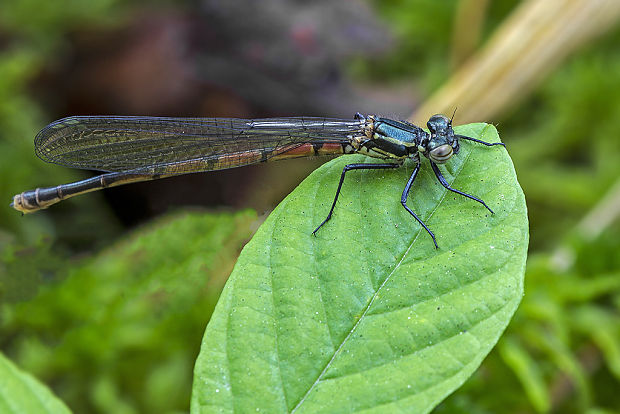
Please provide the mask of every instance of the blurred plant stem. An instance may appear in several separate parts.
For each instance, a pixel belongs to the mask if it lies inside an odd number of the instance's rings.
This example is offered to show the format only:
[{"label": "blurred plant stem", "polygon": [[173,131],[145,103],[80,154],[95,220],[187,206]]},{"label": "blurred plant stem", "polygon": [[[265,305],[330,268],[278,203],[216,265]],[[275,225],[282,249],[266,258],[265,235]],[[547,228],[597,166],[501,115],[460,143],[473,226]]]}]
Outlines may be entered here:
[{"label": "blurred plant stem", "polygon": [[620,177],[607,194],[584,218],[577,227],[578,233],[587,240],[592,240],[596,238],[620,216]]},{"label": "blurred plant stem", "polygon": [[[492,119],[527,95],[554,69],[569,55],[585,43],[613,27],[620,16],[620,0],[525,0],[498,28],[482,50],[471,58],[433,95],[409,118],[415,123],[424,123],[434,113],[450,113],[457,107],[458,124]],[[461,8],[473,8],[474,0],[463,0]],[[465,24],[457,22],[457,29]],[[479,22],[474,24],[474,31],[479,30],[476,26]],[[473,40],[462,40],[466,43]]]},{"label": "blurred plant stem", "polygon": [[452,49],[451,64],[454,69],[458,68],[461,64],[473,54],[480,40],[489,3],[489,0],[460,0],[457,7],[452,36]]},{"label": "blurred plant stem", "polygon": [[[620,177],[604,197],[590,211],[578,224],[573,232],[575,236],[587,242],[594,240],[606,229],[616,221],[620,215]],[[574,249],[567,245],[561,245],[553,252],[551,260],[558,270],[567,270],[573,265],[575,258],[575,254]]]}]

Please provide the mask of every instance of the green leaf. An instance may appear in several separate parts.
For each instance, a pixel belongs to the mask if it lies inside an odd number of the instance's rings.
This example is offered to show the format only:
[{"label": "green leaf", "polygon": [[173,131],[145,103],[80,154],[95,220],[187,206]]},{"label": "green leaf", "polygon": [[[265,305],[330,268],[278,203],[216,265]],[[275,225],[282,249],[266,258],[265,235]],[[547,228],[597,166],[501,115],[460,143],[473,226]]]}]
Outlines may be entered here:
[{"label": "green leaf", "polygon": [[256,217],[254,212],[214,213],[180,211],[161,218],[133,232],[130,236],[92,257],[71,265],[65,278],[54,283],[42,284],[40,294],[30,301],[17,304],[3,312],[0,335],[5,341],[4,346],[21,366],[47,382],[55,384],[60,395],[77,412],[185,412],[189,406],[192,370],[203,330],[224,284],[242,247],[251,236]]},{"label": "green leaf", "polygon": [[2,354],[0,354],[0,412],[5,414],[16,413],[27,413],[31,414],[40,413],[70,413],[70,410],[57,398],[52,393],[46,386],[42,384],[31,375],[20,370],[9,360]]},{"label": "green leaf", "polygon": [[519,342],[515,337],[503,338],[498,347],[499,353],[506,364],[510,366],[519,379],[531,403],[537,412],[549,412],[551,405],[551,397],[546,388],[541,370],[536,361]]},{"label": "green leaf", "polygon": [[[522,298],[528,230],[525,200],[506,149],[462,142],[461,152],[442,169],[447,180],[457,188],[480,197],[497,213],[493,215],[477,203],[445,190],[436,180],[426,159],[407,203],[436,234],[440,249],[435,249],[430,237],[400,205],[400,196],[413,167],[410,163],[397,170],[352,171],[348,173],[334,216],[314,237],[311,233],[328,212],[342,169],[347,163],[369,160],[361,156],[345,156],[327,163],[312,174],[276,208],[242,252],[208,325],[196,365],[192,401],[192,412],[354,412],[428,412],[469,377],[498,340]],[[495,143],[499,138],[493,125],[473,124],[458,128],[456,132]]]}]

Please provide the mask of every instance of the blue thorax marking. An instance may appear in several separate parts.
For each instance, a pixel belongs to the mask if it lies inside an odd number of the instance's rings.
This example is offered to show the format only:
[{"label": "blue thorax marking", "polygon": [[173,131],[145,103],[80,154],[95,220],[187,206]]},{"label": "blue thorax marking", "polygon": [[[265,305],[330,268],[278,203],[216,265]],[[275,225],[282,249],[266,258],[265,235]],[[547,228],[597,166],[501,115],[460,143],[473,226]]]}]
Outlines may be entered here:
[{"label": "blue thorax marking", "polygon": [[388,137],[401,142],[406,145],[409,144],[413,144],[418,145],[427,134],[424,130],[414,125],[386,118],[382,118],[378,117],[375,123],[375,133],[376,133],[384,137]]}]

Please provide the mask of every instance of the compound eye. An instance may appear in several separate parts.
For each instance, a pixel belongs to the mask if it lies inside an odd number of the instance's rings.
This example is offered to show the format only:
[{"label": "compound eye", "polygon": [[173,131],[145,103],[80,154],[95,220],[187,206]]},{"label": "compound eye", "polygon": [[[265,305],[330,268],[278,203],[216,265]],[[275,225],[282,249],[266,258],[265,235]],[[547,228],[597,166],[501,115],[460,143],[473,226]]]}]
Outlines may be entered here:
[{"label": "compound eye", "polygon": [[444,163],[450,159],[453,154],[453,150],[452,146],[448,144],[444,144],[430,151],[429,155],[432,161],[439,163]]}]

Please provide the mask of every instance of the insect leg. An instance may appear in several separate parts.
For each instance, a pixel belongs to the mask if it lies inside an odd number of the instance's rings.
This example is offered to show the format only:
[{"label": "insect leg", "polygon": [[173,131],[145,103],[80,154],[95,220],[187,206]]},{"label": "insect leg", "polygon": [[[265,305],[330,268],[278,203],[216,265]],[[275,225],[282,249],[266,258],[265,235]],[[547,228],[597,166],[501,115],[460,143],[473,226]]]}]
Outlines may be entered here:
[{"label": "insect leg", "polygon": [[425,224],[406,204],[409,193],[412,185],[420,169],[420,162],[418,161],[416,166],[406,185],[401,197],[401,204],[419,223],[428,233],[432,237],[435,247],[438,248],[438,245],[434,234]]},{"label": "insect leg", "polygon": [[480,203],[485,207],[493,214],[495,213],[490,209],[484,201],[476,197],[460,191],[453,188],[449,185],[434,162],[430,162],[432,168],[437,178],[442,185],[448,190],[466,197],[471,199]]},{"label": "insect leg", "polygon": [[491,146],[500,145],[505,147],[505,144],[500,142],[496,143],[490,143],[473,138],[461,135],[454,135],[459,139],[463,139],[479,143],[487,146]]},{"label": "insect leg", "polygon": [[316,235],[316,233],[326,222],[330,220],[343,184],[346,172],[351,170],[366,169],[386,169],[397,168],[401,166],[401,164],[386,163],[380,164],[367,164],[362,163],[358,164],[349,164],[344,167],[341,176],[334,200],[330,210],[326,218],[312,233],[312,234]]}]

